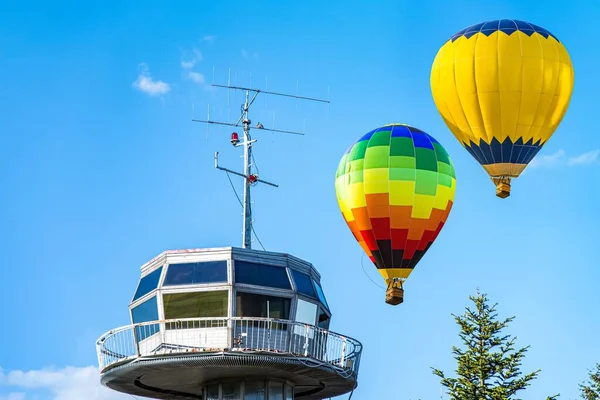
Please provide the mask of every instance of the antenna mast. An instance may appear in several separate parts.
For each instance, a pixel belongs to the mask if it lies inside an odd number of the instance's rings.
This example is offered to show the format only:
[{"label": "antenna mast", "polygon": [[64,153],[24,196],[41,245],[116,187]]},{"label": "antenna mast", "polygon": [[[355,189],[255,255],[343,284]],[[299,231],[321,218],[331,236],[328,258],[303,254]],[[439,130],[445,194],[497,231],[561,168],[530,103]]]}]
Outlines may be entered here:
[{"label": "antenna mast", "polygon": [[[251,138],[251,121],[249,117],[249,110],[259,93],[267,94],[317,102],[330,103],[329,99],[327,100],[300,96],[245,87],[233,86],[228,83],[228,85],[211,84],[215,87],[245,91],[245,101],[242,107],[242,111],[240,116],[235,124],[210,120],[210,113],[207,120],[202,120],[192,119],[192,121],[201,123],[223,125],[237,127],[242,123],[243,133],[243,140],[241,143],[237,133],[233,132],[231,136],[231,142],[234,147],[243,147],[243,154],[244,164],[243,173],[238,172],[219,166],[218,161],[218,152],[215,153],[215,168],[244,178],[243,209],[243,218],[242,247],[250,249],[252,246],[252,238],[253,226],[251,202],[251,187],[260,182],[274,187],[278,187],[278,185],[258,178],[258,175],[253,173],[252,165],[252,146],[257,140]],[[304,132],[299,132],[265,128],[259,121],[254,128],[266,131],[298,135],[304,135]]]}]

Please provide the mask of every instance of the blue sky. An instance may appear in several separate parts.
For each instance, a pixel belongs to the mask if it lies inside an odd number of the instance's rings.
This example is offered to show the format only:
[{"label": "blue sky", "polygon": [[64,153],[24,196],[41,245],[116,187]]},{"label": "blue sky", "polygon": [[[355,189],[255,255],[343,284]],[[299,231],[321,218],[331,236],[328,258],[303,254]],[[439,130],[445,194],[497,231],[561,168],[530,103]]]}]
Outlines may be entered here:
[{"label": "blue sky", "polygon": [[[204,118],[209,103],[215,118],[237,117],[241,97],[232,93],[229,111],[226,92],[210,90],[211,79],[224,84],[230,67],[233,83],[258,86],[276,90],[325,97],[331,86],[331,107],[260,96],[251,119],[284,129],[306,129],[306,137],[260,133],[254,150],[262,178],[279,183],[280,188],[258,187],[254,192],[256,231],[268,250],[288,252],[316,264],[333,314],[331,329],[361,340],[365,347],[355,399],[432,399],[440,397],[439,379],[432,375],[430,366],[452,373],[455,365],[450,348],[459,342],[452,313],[461,313],[478,287],[498,303],[500,316],[517,316],[510,328],[519,345],[531,345],[523,370],[543,369],[539,377],[521,397],[535,400],[560,391],[562,399],[574,399],[587,369],[600,360],[598,280],[598,189],[600,137],[596,134],[599,53],[596,28],[600,5],[594,2],[513,1],[415,2],[378,1],[376,5],[348,1],[248,2],[5,2],[0,6],[0,147],[4,150],[0,162],[0,244],[5,261],[0,286],[3,327],[0,331],[0,399],[122,399],[98,387],[94,341],[106,330],[129,323],[127,309],[143,263],[166,249],[241,245],[240,209],[225,176],[213,168],[213,151],[220,150],[223,164],[239,169],[241,162],[228,140],[229,130],[190,123],[191,117]],[[429,89],[429,70],[437,50],[451,34],[473,23],[500,18],[523,19],[545,27],[565,43],[575,67],[575,87],[569,110],[559,129],[524,175],[514,182],[511,198],[498,200],[486,173],[455,140],[437,113]],[[433,135],[448,149],[457,170],[456,204],[443,231],[407,282],[405,303],[395,308],[384,304],[384,291],[371,283],[361,268],[362,252],[343,221],[335,199],[334,172],[346,147],[364,132],[393,121],[411,124]],[[364,266],[370,278],[379,279],[365,257]]]}]

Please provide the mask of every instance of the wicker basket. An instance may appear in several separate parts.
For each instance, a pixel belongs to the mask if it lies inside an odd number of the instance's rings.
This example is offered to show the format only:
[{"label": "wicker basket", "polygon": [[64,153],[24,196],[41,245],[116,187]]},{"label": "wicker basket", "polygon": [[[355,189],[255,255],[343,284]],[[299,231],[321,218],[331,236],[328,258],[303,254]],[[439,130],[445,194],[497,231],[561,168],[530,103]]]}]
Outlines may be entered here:
[{"label": "wicker basket", "polygon": [[511,187],[510,184],[506,183],[499,183],[496,188],[496,196],[500,197],[501,198],[506,198],[510,196],[510,191]]},{"label": "wicker basket", "polygon": [[395,305],[401,304],[403,302],[404,294],[404,289],[395,287],[391,287],[387,289],[386,294],[385,302],[388,304]]}]

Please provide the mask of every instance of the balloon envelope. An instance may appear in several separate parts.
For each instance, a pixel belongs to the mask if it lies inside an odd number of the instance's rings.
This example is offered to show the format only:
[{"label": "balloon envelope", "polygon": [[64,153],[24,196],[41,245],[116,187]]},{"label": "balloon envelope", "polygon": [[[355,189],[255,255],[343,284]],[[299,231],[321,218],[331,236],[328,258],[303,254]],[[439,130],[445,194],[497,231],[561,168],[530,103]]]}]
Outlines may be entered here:
[{"label": "balloon envelope", "polygon": [[573,67],[567,49],[552,33],[534,24],[516,20],[494,20],[473,25],[454,34],[439,50],[433,62],[430,78],[431,91],[437,108],[447,126],[466,149],[483,167],[496,183],[503,182],[510,183],[510,178],[518,177],[553,134],[566,113],[573,89],[574,79]]},{"label": "balloon envelope", "polygon": [[428,134],[416,128],[401,124],[390,124],[378,128],[364,135],[349,147],[341,159],[336,174],[335,186],[338,203],[343,216],[354,236],[386,281],[393,278],[406,279],[441,231],[453,205],[456,183],[454,166],[448,154],[441,144]]}]

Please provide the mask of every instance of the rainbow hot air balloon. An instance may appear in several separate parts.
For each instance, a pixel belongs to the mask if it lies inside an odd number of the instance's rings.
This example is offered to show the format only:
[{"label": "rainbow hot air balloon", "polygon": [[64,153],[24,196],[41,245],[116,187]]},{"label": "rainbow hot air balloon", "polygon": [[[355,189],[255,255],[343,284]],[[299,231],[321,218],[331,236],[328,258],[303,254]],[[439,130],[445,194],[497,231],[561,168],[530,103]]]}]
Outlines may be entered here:
[{"label": "rainbow hot air balloon", "polygon": [[389,124],[376,129],[359,138],[344,154],[337,169],[335,184],[337,200],[343,216],[354,236],[387,283],[386,302],[393,305],[403,303],[403,284],[441,231],[453,205],[456,183],[454,167],[449,155],[439,142],[425,132],[405,124]]},{"label": "rainbow hot air balloon", "polygon": [[555,36],[545,29],[531,23],[514,20],[496,20],[475,24],[454,34],[439,50],[433,62],[430,79],[431,90],[435,104],[447,126],[467,150],[484,168],[497,186],[496,196],[503,198],[510,196],[510,180],[519,176],[553,134],[567,111],[574,84],[574,70],[567,50]]}]

